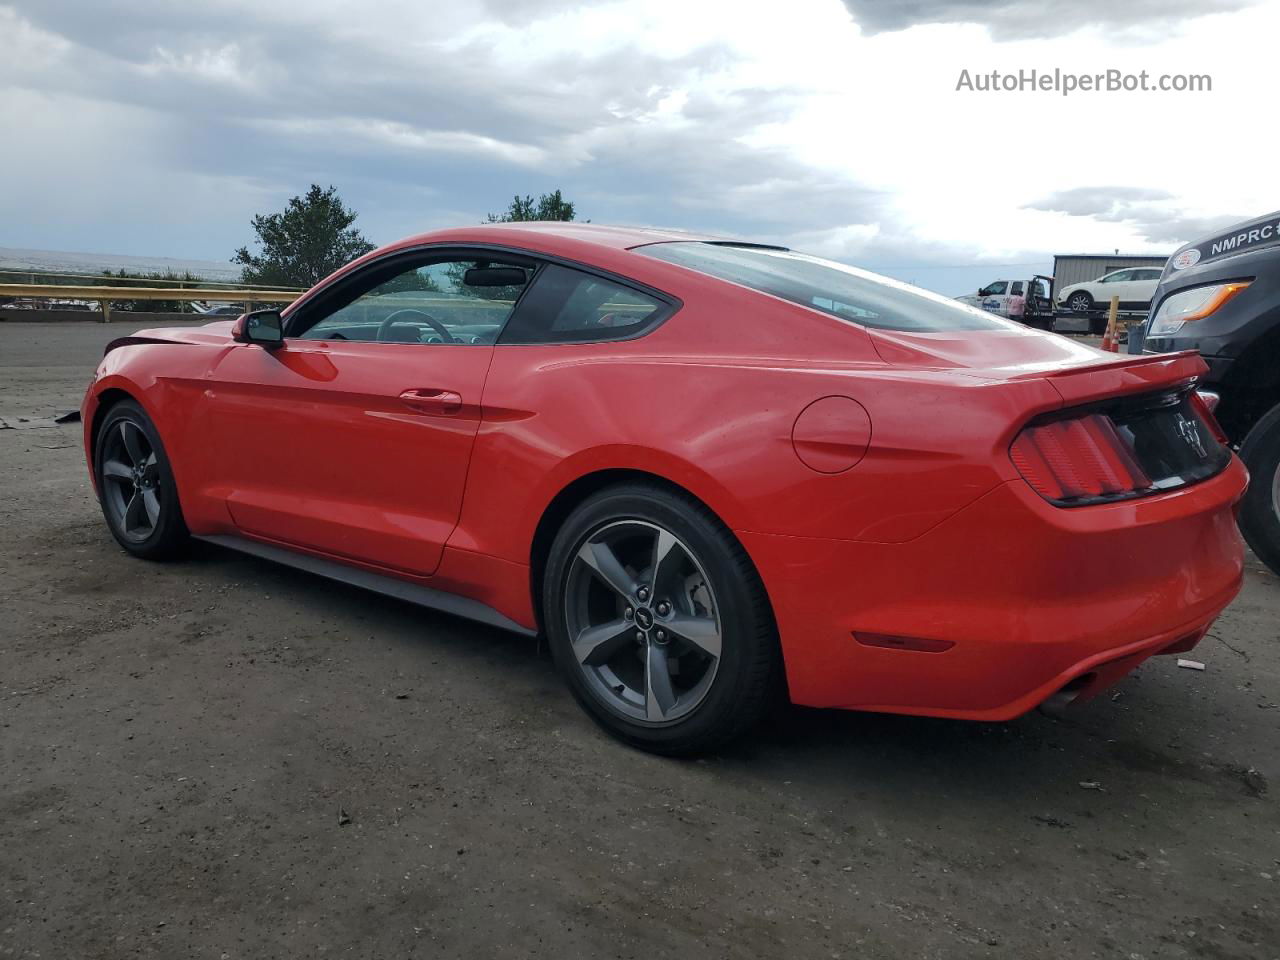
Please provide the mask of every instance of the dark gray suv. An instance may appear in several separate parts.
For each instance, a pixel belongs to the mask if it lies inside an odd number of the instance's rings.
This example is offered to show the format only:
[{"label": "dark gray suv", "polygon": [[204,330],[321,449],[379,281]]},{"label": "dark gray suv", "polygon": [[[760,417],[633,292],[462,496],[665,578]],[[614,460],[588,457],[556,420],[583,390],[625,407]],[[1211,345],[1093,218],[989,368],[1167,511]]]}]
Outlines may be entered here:
[{"label": "dark gray suv", "polygon": [[1167,263],[1152,300],[1152,311],[1144,332],[1143,351],[1151,354],[1197,349],[1210,367],[1202,387],[1221,396],[1215,412],[1230,442],[1237,447],[1253,478],[1239,514],[1241,529],[1253,550],[1272,570],[1280,574],[1280,211],[1240,224],[1179,249]]}]

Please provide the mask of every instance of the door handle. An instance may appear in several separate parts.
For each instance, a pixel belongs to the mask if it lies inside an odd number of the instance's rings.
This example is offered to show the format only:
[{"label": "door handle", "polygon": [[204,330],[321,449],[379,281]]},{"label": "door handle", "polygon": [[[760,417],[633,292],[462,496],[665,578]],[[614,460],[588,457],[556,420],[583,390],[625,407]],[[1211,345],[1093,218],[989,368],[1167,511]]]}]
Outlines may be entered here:
[{"label": "door handle", "polygon": [[462,411],[463,403],[460,393],[448,390],[425,388],[417,388],[404,390],[399,396],[402,403],[411,410],[418,413],[441,415],[454,415]]}]

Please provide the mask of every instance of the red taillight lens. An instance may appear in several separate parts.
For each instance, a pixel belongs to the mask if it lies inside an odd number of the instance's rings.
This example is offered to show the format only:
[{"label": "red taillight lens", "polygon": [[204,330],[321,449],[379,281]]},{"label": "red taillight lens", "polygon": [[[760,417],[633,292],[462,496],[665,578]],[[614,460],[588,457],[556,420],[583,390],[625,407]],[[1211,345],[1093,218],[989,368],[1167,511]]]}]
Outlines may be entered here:
[{"label": "red taillight lens", "polygon": [[1053,501],[1073,501],[1090,498],[1121,495],[1151,487],[1151,480],[1136,461],[1127,444],[1120,436],[1110,418],[1101,414],[1091,414],[1079,417],[1054,421],[1026,428],[1016,438],[1010,451],[1013,462],[1025,479],[1041,496]]},{"label": "red taillight lens", "polygon": [[1232,455],[1205,400],[1184,387],[1175,391],[1118,397],[1093,406],[1031,422],[1014,440],[1009,450],[1013,464],[1038,494],[1060,507],[1082,506],[1167,492],[1208,479],[1230,465]]}]

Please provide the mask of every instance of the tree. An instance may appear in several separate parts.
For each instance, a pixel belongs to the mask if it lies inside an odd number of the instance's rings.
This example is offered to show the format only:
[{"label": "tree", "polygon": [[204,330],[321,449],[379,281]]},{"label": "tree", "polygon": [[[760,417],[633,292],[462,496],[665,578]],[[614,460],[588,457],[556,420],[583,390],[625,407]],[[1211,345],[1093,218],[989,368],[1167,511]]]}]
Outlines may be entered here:
[{"label": "tree", "polygon": [[[121,269],[115,273],[108,269],[102,272],[102,279],[95,283],[104,286],[141,286],[131,281],[142,280],[154,280],[163,281],[164,286],[180,288],[185,286],[208,287],[213,285],[187,270],[178,275],[172,271],[154,272],[129,272]],[[192,313],[195,312],[189,301],[122,300],[110,300],[111,310],[128,310],[146,312]]]},{"label": "tree", "polygon": [[558,188],[553,193],[541,195],[536,202],[532,196],[521,197],[516,194],[507,210],[500,215],[489,213],[487,222],[562,221],[571,221],[575,219],[575,203],[564,200]]},{"label": "tree", "polygon": [[261,252],[252,254],[246,246],[237,250],[231,261],[243,265],[243,282],[251,284],[289,286],[309,288],[347,262],[374,249],[374,245],[352,226],[358,214],[346,207],[332,185],[325,191],[313,183],[305,196],[291,198],[282,213],[253,216],[252,223]]}]

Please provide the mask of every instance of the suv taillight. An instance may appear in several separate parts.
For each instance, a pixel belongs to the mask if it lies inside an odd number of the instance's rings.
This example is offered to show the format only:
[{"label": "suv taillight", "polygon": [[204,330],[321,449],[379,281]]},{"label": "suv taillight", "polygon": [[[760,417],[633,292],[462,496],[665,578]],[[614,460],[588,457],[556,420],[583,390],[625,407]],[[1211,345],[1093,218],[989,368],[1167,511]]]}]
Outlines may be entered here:
[{"label": "suv taillight", "polygon": [[1172,489],[1202,480],[1222,470],[1230,460],[1230,452],[1213,417],[1201,399],[1186,389],[1162,394],[1120,398],[1076,412],[1059,413],[1033,422],[1021,431],[1010,447],[1011,460],[1024,478],[1041,496],[1058,506],[1077,506],[1130,498]]}]

